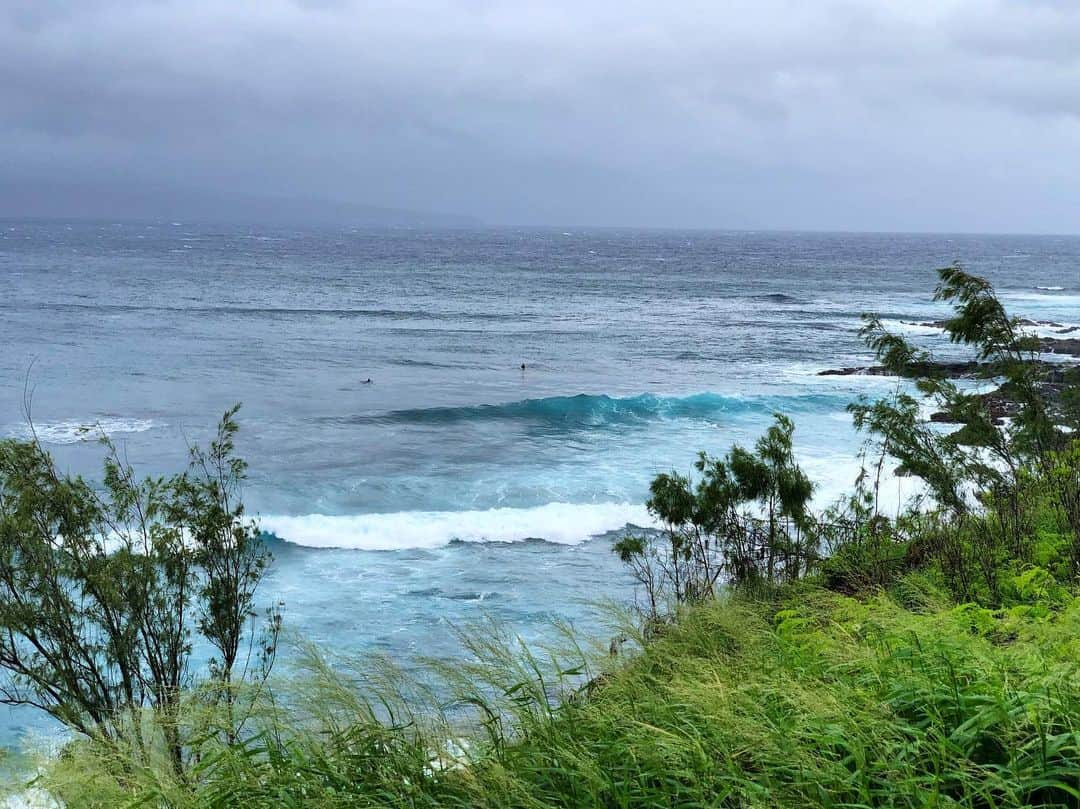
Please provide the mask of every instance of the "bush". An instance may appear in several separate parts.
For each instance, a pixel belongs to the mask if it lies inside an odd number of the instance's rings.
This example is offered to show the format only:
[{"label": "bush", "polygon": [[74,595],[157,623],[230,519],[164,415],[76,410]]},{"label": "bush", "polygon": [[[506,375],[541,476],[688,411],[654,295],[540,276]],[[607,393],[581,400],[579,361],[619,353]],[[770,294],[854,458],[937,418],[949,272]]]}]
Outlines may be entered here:
[{"label": "bush", "polygon": [[752,452],[735,445],[722,459],[711,458],[702,452],[694,466],[702,476],[697,482],[676,473],[659,475],[652,483],[648,509],[663,525],[657,533],[619,537],[613,548],[646,591],[646,615],[653,622],[679,604],[692,603],[713,596],[722,576],[732,583],[745,585],[796,580],[817,562],[818,544],[807,506],[814,487],[795,461],[792,449],[793,422],[778,413],[773,424],[757,442]]},{"label": "bush", "polygon": [[[0,686],[0,702],[38,706],[76,732],[119,750],[137,765],[151,761],[162,751],[182,778],[207,738],[236,741],[246,718],[238,698],[245,681],[264,683],[273,662],[281,617],[273,613],[260,638],[251,638],[254,594],[270,559],[253,522],[246,520],[239,492],[246,466],[234,454],[235,408],[225,414],[208,449],[192,448],[189,470],[171,477],[138,480],[107,438],[103,486],[61,474],[39,441],[0,441],[0,665],[8,676]],[[195,640],[214,652],[205,673],[192,668],[192,649]],[[245,642],[257,642],[254,668],[244,663]],[[201,713],[182,710],[185,702],[199,706]]]}]

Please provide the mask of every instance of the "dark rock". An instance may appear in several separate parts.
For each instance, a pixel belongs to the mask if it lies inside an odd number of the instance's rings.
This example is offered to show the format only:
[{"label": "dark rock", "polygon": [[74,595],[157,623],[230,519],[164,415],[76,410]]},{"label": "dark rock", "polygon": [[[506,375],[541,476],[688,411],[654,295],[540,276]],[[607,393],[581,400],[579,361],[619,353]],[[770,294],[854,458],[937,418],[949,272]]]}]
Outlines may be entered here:
[{"label": "dark rock", "polygon": [[[930,361],[914,363],[905,370],[904,376],[933,376],[949,378],[960,378],[974,376],[989,370],[990,364],[973,361],[943,362]],[[829,369],[818,372],[818,376],[849,376],[856,375],[879,376],[891,376],[895,375],[891,370],[879,365],[873,366],[847,367],[839,369]]]},{"label": "dark rock", "polygon": [[[1052,415],[1061,415],[1064,400],[1080,388],[1080,365],[1048,361],[1033,358],[1029,361],[1036,374],[1036,384]],[[970,361],[926,361],[912,364],[904,370],[904,377],[931,377],[952,379],[971,378],[989,378],[1002,375],[994,363]],[[985,414],[996,424],[1000,425],[1005,419],[1017,417],[1022,411],[1021,394],[1007,381],[1000,388],[977,396],[983,405]],[[1080,337],[1041,337],[1038,342],[1040,353],[1080,358]],[[817,375],[826,376],[892,376],[894,372],[879,365],[822,370]],[[1049,321],[1035,321],[1024,319],[1019,324],[1028,327],[1034,326],[1057,329],[1060,335],[1080,331],[1078,326],[1068,327]],[[931,422],[945,424],[962,423],[964,419],[945,412],[934,412],[929,417]],[[917,325],[939,328],[945,327],[945,321],[929,321]]]},{"label": "dark rock", "polygon": [[1043,338],[1040,342],[1041,350],[1045,353],[1080,357],[1080,338]]},{"label": "dark rock", "polygon": [[1019,322],[1021,326],[1028,327],[1037,327],[1056,328],[1058,329],[1065,328],[1062,324],[1051,321],[1037,321],[1025,318],[1020,318]]},{"label": "dark rock", "polygon": [[822,376],[840,376],[863,375],[884,375],[885,369],[880,366],[864,366],[860,367],[848,367],[837,369],[830,369],[819,371],[817,375]]},{"label": "dark rock", "polygon": [[[1063,324],[1052,321],[1040,320],[1038,321],[1025,318],[1019,320],[1019,326],[1030,328],[1041,328],[1054,329],[1056,334],[1069,334],[1080,332],[1080,326],[1066,326]],[[945,329],[947,325],[948,321],[944,320],[936,320],[934,321],[924,321],[913,324],[919,326],[932,328]],[[1044,342],[1048,340],[1053,342],[1056,338],[1044,338]]]},{"label": "dark rock", "polygon": [[[982,402],[992,422],[997,425],[1003,424],[1004,419],[1015,416],[1019,411],[1019,404],[1010,400],[1000,389],[976,396]],[[965,423],[965,419],[956,417],[946,411],[937,411],[930,415],[929,420],[934,423],[955,424]]]}]

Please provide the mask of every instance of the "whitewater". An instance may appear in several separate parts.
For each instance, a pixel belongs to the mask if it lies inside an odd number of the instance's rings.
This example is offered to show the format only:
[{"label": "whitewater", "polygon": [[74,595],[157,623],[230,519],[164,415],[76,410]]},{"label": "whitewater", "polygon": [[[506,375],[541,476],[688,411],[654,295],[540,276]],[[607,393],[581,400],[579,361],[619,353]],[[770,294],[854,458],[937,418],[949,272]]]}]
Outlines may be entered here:
[{"label": "whitewater", "polygon": [[[844,408],[857,397],[887,395],[897,381],[873,376],[818,376],[823,370],[871,363],[857,335],[862,311],[873,311],[928,348],[956,352],[930,323],[945,312],[929,301],[937,268],[957,259],[994,281],[1016,313],[1047,324],[1039,333],[1067,336],[1080,320],[1080,239],[1043,237],[515,230],[444,231],[263,229],[174,222],[2,222],[0,228],[0,435],[27,437],[23,406],[29,390],[35,432],[65,470],[93,478],[100,473],[102,432],[117,441],[132,464],[148,475],[181,469],[190,443],[206,439],[223,410],[241,401],[239,448],[251,467],[244,498],[276,556],[261,597],[284,605],[287,627],[305,638],[341,651],[454,655],[457,646],[449,627],[492,616],[528,638],[540,637],[556,617],[597,632],[596,600],[632,598],[631,582],[609,549],[614,535],[654,524],[645,507],[649,482],[658,472],[690,473],[698,451],[722,454],[734,441],[750,445],[778,411],[793,416],[798,457],[816,483],[819,505],[838,498],[853,482],[862,444]],[[33,714],[0,709],[0,743],[12,745],[41,726]]]}]

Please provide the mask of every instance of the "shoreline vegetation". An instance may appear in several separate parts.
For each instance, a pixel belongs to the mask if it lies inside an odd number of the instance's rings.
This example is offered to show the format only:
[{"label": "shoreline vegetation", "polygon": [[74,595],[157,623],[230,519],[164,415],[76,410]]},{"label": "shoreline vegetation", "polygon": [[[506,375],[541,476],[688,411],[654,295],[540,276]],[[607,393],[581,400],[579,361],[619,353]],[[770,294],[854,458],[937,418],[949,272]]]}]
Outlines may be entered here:
[{"label": "shoreline vegetation", "polygon": [[[237,496],[245,468],[232,452],[233,410],[208,450],[193,449],[192,468],[172,479],[139,483],[110,450],[104,491],[60,476],[36,441],[0,443],[0,666],[7,671],[7,702],[23,700],[50,712],[78,734],[33,780],[42,798],[63,806],[353,807],[800,806],[1008,807],[1080,805],[1080,391],[1074,369],[1043,362],[1044,344],[1004,310],[989,283],[954,265],[940,270],[935,298],[954,307],[940,328],[971,355],[955,372],[867,315],[862,333],[884,373],[902,379],[890,396],[849,406],[855,425],[868,439],[851,495],[821,512],[812,508],[813,485],[791,451],[796,425],[781,413],[752,448],[734,447],[722,457],[699,456],[694,479],[674,473],[655,478],[647,506],[662,528],[621,536],[612,547],[639,583],[639,602],[619,615],[615,640],[587,643],[566,629],[559,647],[541,653],[490,624],[460,632],[465,657],[404,671],[388,661],[331,659],[320,649],[303,648],[297,677],[271,679],[281,614],[256,623],[251,604],[266,561]],[[896,516],[879,508],[880,483],[892,468],[922,481],[920,496]],[[194,665],[191,640],[199,635],[216,650],[212,666]],[[957,385],[961,373],[996,382],[996,398]],[[919,415],[927,402],[942,416],[926,421]]]}]

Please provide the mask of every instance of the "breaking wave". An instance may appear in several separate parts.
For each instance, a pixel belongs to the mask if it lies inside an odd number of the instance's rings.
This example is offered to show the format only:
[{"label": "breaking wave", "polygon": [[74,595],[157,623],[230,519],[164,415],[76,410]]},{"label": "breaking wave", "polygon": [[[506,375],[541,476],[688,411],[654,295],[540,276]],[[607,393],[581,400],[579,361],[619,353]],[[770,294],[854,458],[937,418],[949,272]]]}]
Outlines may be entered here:
[{"label": "breaking wave", "polygon": [[[104,434],[110,436],[145,432],[154,428],[155,422],[145,419],[128,419],[113,417],[106,417],[95,420],[67,420],[34,424],[33,431],[43,443],[62,445],[96,441]],[[26,439],[31,437],[31,431],[28,425],[19,425],[5,430],[9,436]]]},{"label": "breaking wave", "polygon": [[550,503],[530,508],[497,508],[469,511],[418,511],[340,516],[313,514],[298,516],[263,516],[260,521],[263,531],[282,541],[311,548],[331,548],[365,550],[436,549],[454,542],[515,542],[538,538],[553,543],[572,545],[628,526],[649,527],[654,524],[644,505],[624,503],[577,504],[565,503]]},{"label": "breaking wave", "polygon": [[395,410],[383,413],[331,418],[327,421],[361,424],[432,425],[492,421],[514,421],[566,428],[593,428],[673,419],[710,420],[726,414],[788,412],[819,412],[845,406],[848,400],[837,395],[811,394],[792,396],[737,397],[707,392],[683,397],[671,397],[648,394],[622,398],[587,394],[529,399],[510,403]]}]

